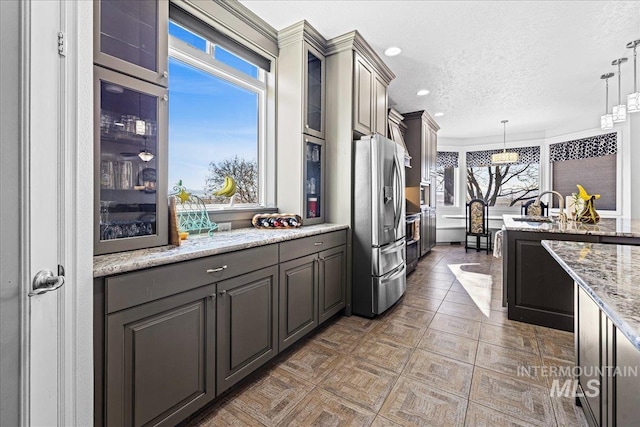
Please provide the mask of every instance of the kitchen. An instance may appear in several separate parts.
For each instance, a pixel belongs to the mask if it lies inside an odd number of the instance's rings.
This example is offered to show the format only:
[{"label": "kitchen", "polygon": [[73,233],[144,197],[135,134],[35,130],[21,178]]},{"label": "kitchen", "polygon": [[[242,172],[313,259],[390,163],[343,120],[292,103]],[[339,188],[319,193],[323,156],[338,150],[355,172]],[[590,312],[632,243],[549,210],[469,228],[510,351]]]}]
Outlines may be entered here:
[{"label": "kitchen", "polygon": [[[94,370],[94,351],[99,354],[100,346],[92,350],[90,343],[95,341],[91,318],[98,319],[93,326],[100,327],[100,318],[126,312],[133,304],[143,308],[149,295],[140,295],[137,304],[135,297],[126,293],[129,291],[124,273],[134,274],[137,268],[160,268],[162,263],[156,260],[136,266],[134,259],[129,269],[117,271],[123,280],[106,284],[112,290],[104,294],[107,301],[104,305],[108,313],[104,317],[94,314],[94,305],[99,306],[100,300],[77,283],[93,283],[93,255],[117,257],[108,253],[120,253],[124,259],[129,250],[136,249],[122,242],[130,240],[140,248],[167,244],[168,226],[151,228],[151,233],[131,239],[119,238],[120,233],[149,233],[147,225],[128,230],[116,229],[110,234],[103,230],[102,237],[98,225],[101,219],[106,222],[110,220],[100,216],[100,200],[112,201],[119,193],[137,194],[155,201],[156,207],[167,203],[163,199],[179,179],[170,178],[161,172],[181,153],[162,151],[171,148],[158,142],[168,139],[166,124],[162,126],[162,114],[166,113],[166,105],[155,110],[158,115],[143,117],[141,114],[122,113],[130,116],[132,133],[137,143],[112,153],[126,153],[124,159],[116,159],[126,171],[113,183],[107,180],[103,183],[93,175],[103,167],[97,153],[100,153],[100,145],[93,146],[85,141],[100,140],[100,126],[104,124],[99,109],[96,108],[90,94],[95,93],[96,102],[103,98],[108,103],[124,88],[126,96],[134,89],[139,94],[149,89],[157,90],[151,94],[161,103],[174,101],[173,95],[163,102],[168,79],[161,69],[154,70],[154,76],[147,74],[140,78],[137,70],[108,62],[100,57],[99,49],[91,49],[92,37],[88,36],[94,32],[94,9],[83,2],[44,5],[35,2],[28,11],[18,8],[12,12],[30,13],[32,21],[43,24],[30,26],[28,37],[16,28],[8,26],[11,21],[3,21],[3,28],[14,28],[15,44],[3,43],[3,46],[22,68],[15,67],[15,81],[30,75],[34,83],[28,87],[8,83],[6,87],[14,88],[16,99],[31,97],[39,102],[31,102],[31,123],[19,118],[14,123],[23,123],[19,130],[9,120],[6,127],[3,121],[3,140],[6,129],[15,129],[15,135],[29,135],[28,140],[46,140],[56,134],[61,141],[66,141],[67,149],[30,144],[30,168],[18,168],[21,156],[19,151],[5,151],[3,142],[3,160],[5,153],[15,155],[13,170],[15,177],[23,176],[13,187],[3,178],[3,192],[12,188],[21,188],[22,201],[30,201],[26,206],[15,203],[21,209],[15,214],[14,224],[20,223],[20,212],[31,212],[30,233],[40,243],[28,247],[34,264],[21,265],[18,277],[11,282],[21,283],[19,277],[30,277],[45,266],[36,262],[51,242],[60,242],[53,256],[44,257],[49,270],[55,270],[55,264],[64,265],[64,271],[58,269],[57,276],[65,276],[67,284],[61,288],[63,297],[51,297],[55,292],[29,298],[14,298],[16,305],[13,306],[22,317],[22,324],[30,325],[33,331],[28,353],[13,354],[5,359],[3,347],[4,372],[12,365],[15,383],[23,384],[15,390],[30,390],[31,409],[15,410],[14,413],[21,413],[22,419],[31,419],[30,424],[46,424],[43,420],[56,416],[60,424],[93,424],[94,409],[93,370]],[[254,88],[258,100],[266,106],[258,121],[262,126],[257,138],[264,138],[264,148],[255,151],[260,167],[257,169],[266,175],[264,185],[258,190],[260,202],[265,209],[236,213],[232,209],[221,209],[209,217],[219,225],[230,222],[233,236],[241,235],[241,228],[249,225],[254,212],[268,215],[276,212],[300,214],[305,225],[316,223],[307,229],[294,230],[257,230],[253,241],[244,242],[245,247],[255,252],[240,255],[244,251],[236,251],[239,257],[234,264],[241,266],[255,263],[256,272],[270,269],[270,294],[273,299],[277,294],[273,285],[283,286],[283,276],[278,273],[291,266],[291,280],[295,280],[295,272],[304,271],[318,281],[324,264],[324,278],[332,274],[333,279],[323,283],[349,282],[352,276],[350,269],[354,262],[351,247],[351,233],[324,223],[341,224],[346,227],[352,224],[352,210],[350,206],[356,195],[350,181],[353,173],[351,144],[337,144],[334,141],[352,141],[355,137],[376,131],[381,134],[387,134],[387,109],[392,104],[388,101],[398,96],[393,93],[394,85],[408,77],[400,78],[411,72],[411,64],[405,62],[402,55],[392,60],[381,53],[387,47],[378,43],[370,45],[372,39],[358,32],[348,32],[359,25],[345,27],[341,32],[321,33],[316,30],[326,19],[314,18],[313,13],[323,13],[323,8],[310,9],[302,17],[309,21],[296,26],[293,18],[287,24],[270,26],[259,17],[267,19],[268,11],[253,10],[249,1],[248,9],[242,3],[178,2],[202,21],[208,15],[218,34],[211,34],[211,38],[232,34],[236,44],[222,45],[236,53],[239,50],[257,52],[261,58],[251,57],[251,63],[259,63],[257,74],[265,77],[252,80],[221,66],[223,70],[236,76],[243,88]],[[464,214],[465,180],[462,171],[469,153],[479,148],[486,150],[502,148],[503,135],[499,135],[500,127],[486,119],[483,125],[497,130],[483,130],[481,134],[496,136],[476,139],[450,133],[450,138],[442,137],[449,116],[454,116],[453,109],[440,118],[430,117],[434,124],[441,127],[437,136],[437,151],[458,151],[460,166],[453,177],[456,203],[436,210],[434,218],[438,243],[461,241],[460,230],[464,233],[463,219],[454,217]],[[620,143],[618,153],[617,200],[619,201],[612,215],[629,218],[635,217],[635,199],[631,197],[637,172],[630,167],[637,150],[631,141],[638,137],[637,115],[629,114],[629,120],[613,129],[617,132]],[[598,126],[581,123],[560,125],[556,128],[565,130],[555,134],[527,133],[512,120],[513,126],[519,133],[517,140],[509,139],[509,149],[529,146],[533,140],[541,147],[541,158],[547,159],[547,145],[591,136],[586,130]],[[335,297],[336,305],[318,305],[317,300],[312,307],[314,321],[290,332],[304,338],[320,321],[331,320],[335,314],[333,311],[349,307],[351,294],[341,287],[326,289],[325,295]],[[161,284],[163,278],[167,284],[164,289],[147,289],[159,301],[173,298],[171,281],[181,282],[175,278],[184,277],[183,281],[192,283],[194,292],[204,292],[212,281],[205,276],[204,278],[191,277],[191,269],[158,274],[154,280]],[[324,60],[324,74],[320,78],[326,79],[325,94],[318,97],[303,79],[313,64],[307,60],[309,53],[315,56],[316,60]],[[32,50],[36,49],[35,41],[54,33],[57,47],[51,55],[23,56],[16,47],[28,40],[34,43]],[[417,281],[426,266],[437,268],[435,260],[457,260],[457,255],[440,256],[441,245],[429,248],[433,252],[420,260],[415,271],[407,278],[407,290],[411,284],[410,280]],[[166,213],[159,208],[155,217],[149,215],[146,205],[153,203],[141,199],[136,202],[141,210],[133,211],[143,224],[167,224]],[[277,323],[278,316],[272,316],[272,335],[276,341],[269,342],[274,353],[288,344],[282,333],[287,327]],[[309,108],[308,98],[319,100],[320,111],[324,113],[324,120],[320,120],[320,129],[314,126],[313,122],[298,119],[314,113]],[[201,58],[179,42],[170,46],[175,57],[185,63]],[[54,388],[65,391],[66,398],[60,407],[50,395],[38,391],[37,384],[57,385]],[[580,120],[596,121],[600,114],[601,88],[599,81],[592,82],[598,106],[593,113],[580,114]],[[156,158],[151,160],[153,167],[141,169],[153,169],[156,174],[139,169],[129,172],[128,160],[138,165],[146,161],[139,155],[150,151]],[[432,109],[437,106],[416,102],[413,105],[394,105],[400,113],[426,110],[434,113],[440,110]],[[207,268],[231,266],[214,274],[222,273],[217,284],[244,272],[232,271],[232,265],[223,258],[215,258],[222,263]],[[624,43],[614,44],[615,51],[606,51],[609,56],[629,55],[625,43],[639,36],[631,31],[624,35]],[[405,132],[406,143],[414,165],[410,171],[418,171],[427,157],[411,153],[411,131]],[[638,15],[624,8],[616,12],[614,21],[622,25]],[[540,168],[540,189],[552,188],[549,169]],[[309,174],[315,158],[325,167],[315,171],[320,173],[313,188]],[[64,366],[68,372],[76,372],[73,380],[65,381],[49,372],[62,372],[58,366]],[[31,387],[25,387],[24,370],[27,357],[31,371]],[[127,123],[118,114],[104,116],[104,123]],[[56,298],[60,298],[70,310],[66,318],[58,311]],[[46,316],[40,318],[36,314],[47,310],[59,321],[52,326]],[[30,181],[33,183],[29,192],[20,184],[25,182],[23,174],[31,170]],[[122,218],[131,214],[131,211],[114,212],[111,206],[105,207],[109,215],[120,215]],[[436,159],[430,157],[425,167],[428,175],[435,169]],[[433,270],[433,276],[448,280],[451,272]],[[293,319],[300,315],[295,306],[288,312],[279,312]],[[628,63],[623,71],[625,85],[629,86],[630,64]],[[52,218],[42,218],[41,212],[51,212],[51,206],[59,206]],[[213,304],[209,301],[198,307],[203,317]],[[59,36],[60,24],[52,16],[65,16],[64,29]],[[215,249],[200,256],[224,256],[224,251]],[[190,236],[181,249],[186,250],[198,241]],[[20,242],[25,230],[6,233],[7,236],[14,236]],[[46,177],[58,176],[58,168],[65,172],[60,180],[43,180]],[[3,247],[3,260],[9,264],[12,254]],[[67,336],[67,341],[41,339],[43,337]],[[271,354],[253,363],[256,367],[271,359]],[[141,409],[154,413],[154,404],[143,404]],[[44,69],[56,70],[50,77],[36,71]],[[284,304],[273,302],[270,309],[283,310]],[[436,201],[436,188],[429,188],[430,199]],[[309,230],[310,234],[300,234],[298,240],[292,237],[297,231]],[[469,254],[468,260],[480,261],[479,254]],[[430,242],[429,234],[421,231],[421,240]],[[221,379],[208,377],[201,380],[217,382],[219,388]],[[270,245],[263,247],[254,241],[269,240]],[[360,90],[361,97],[352,97],[352,88]],[[120,107],[114,100],[106,111]],[[179,256],[172,263],[191,261]],[[445,234],[454,234],[449,238],[440,239],[441,230]],[[237,47],[238,40],[244,40],[244,50]],[[429,116],[418,115],[429,126]],[[206,392],[200,401],[214,398]],[[216,203],[228,206],[231,198]],[[214,292],[225,290],[229,296],[234,290],[220,288]],[[220,190],[220,183],[214,180],[214,190]],[[41,93],[52,93],[51,97],[38,97]],[[602,71],[608,71],[609,65],[605,60]],[[65,58],[65,67],[60,67],[60,58]],[[137,127],[137,121],[144,121],[145,127]],[[146,124],[156,122],[155,136],[152,124],[148,128]],[[172,425],[181,420],[176,419],[167,422]],[[323,236],[323,241],[315,241],[316,236]],[[199,370],[196,375],[204,375],[206,370]],[[263,73],[266,67],[276,71]],[[124,184],[128,178],[138,181]],[[55,360],[44,356],[56,354]],[[99,193],[104,192],[106,199],[101,199]],[[423,176],[431,184],[431,176]],[[108,277],[104,269],[100,277]],[[19,70],[30,70],[30,73],[20,73]],[[317,243],[316,249],[306,247]],[[321,283],[314,284],[313,293]],[[305,5],[295,5],[305,11]],[[247,328],[249,338],[251,332],[259,333]],[[442,294],[434,289],[432,295]],[[3,402],[17,402],[18,400],[3,400]],[[506,117],[495,118],[496,123]],[[207,345],[220,346],[220,342]],[[407,50],[411,43],[402,46]],[[109,376],[110,382],[118,379]],[[4,17],[10,16],[8,8]],[[307,156],[307,146],[312,148]],[[16,117],[23,117],[15,110]],[[3,113],[3,120],[10,116]],[[146,236],[157,238],[155,242]],[[51,158],[57,158],[56,162],[49,161]],[[170,14],[168,6],[164,13]],[[62,231],[59,224],[65,223]],[[86,236],[95,236],[93,241]],[[312,49],[303,50],[304,45]],[[623,27],[637,29],[637,26]],[[6,63],[3,62],[3,76]],[[298,261],[302,266],[294,266]],[[96,391],[96,399],[101,399]],[[222,327],[219,321],[216,328]],[[3,325],[7,325],[3,316]]]}]

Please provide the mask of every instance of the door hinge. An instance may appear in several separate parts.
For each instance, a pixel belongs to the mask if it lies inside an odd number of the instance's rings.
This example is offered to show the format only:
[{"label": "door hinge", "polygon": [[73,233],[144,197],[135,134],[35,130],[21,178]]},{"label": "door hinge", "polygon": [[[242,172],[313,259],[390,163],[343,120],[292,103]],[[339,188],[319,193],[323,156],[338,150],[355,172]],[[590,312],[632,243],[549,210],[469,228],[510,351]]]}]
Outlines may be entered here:
[{"label": "door hinge", "polygon": [[61,32],[59,32],[57,36],[58,52],[60,56],[65,57],[66,57],[65,33]]}]

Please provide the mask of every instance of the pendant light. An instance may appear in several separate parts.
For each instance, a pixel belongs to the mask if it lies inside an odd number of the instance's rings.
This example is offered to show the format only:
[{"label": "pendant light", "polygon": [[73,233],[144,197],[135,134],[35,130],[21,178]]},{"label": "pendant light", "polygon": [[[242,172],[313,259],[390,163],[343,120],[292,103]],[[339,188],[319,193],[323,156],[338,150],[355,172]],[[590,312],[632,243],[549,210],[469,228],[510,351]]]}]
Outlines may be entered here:
[{"label": "pendant light", "polygon": [[601,79],[605,80],[606,83],[605,114],[601,116],[601,130],[608,130],[613,128],[613,115],[608,113],[608,79],[614,76],[614,73],[608,73],[601,75]]},{"label": "pendant light", "polygon": [[148,162],[152,160],[155,156],[150,152],[147,149],[146,143],[148,138],[144,137],[144,150],[141,150],[139,154],[138,155],[140,159],[144,162]]},{"label": "pendant light", "polygon": [[621,58],[614,60],[611,64],[618,67],[618,105],[615,105],[612,110],[613,122],[616,123],[624,122],[626,119],[626,104],[621,103],[621,65],[627,61],[627,58]]},{"label": "pendant light", "polygon": [[637,46],[640,45],[640,39],[627,43],[626,48],[633,48],[634,64],[634,92],[628,95],[627,96],[627,113],[635,113],[640,112],[640,92],[638,91],[637,84]]},{"label": "pendant light", "polygon": [[501,122],[503,125],[503,152],[494,154],[492,156],[492,164],[508,164],[518,162],[519,158],[519,154],[516,152],[506,152],[506,123],[508,123],[508,120],[502,120]]}]

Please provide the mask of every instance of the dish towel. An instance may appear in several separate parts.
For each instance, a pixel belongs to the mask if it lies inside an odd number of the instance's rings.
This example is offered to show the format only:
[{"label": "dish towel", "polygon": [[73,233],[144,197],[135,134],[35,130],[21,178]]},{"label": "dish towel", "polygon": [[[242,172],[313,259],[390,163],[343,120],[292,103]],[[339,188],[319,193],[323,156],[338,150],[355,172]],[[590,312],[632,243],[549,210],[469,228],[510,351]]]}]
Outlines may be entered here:
[{"label": "dish towel", "polygon": [[502,256],[502,249],[503,237],[504,229],[497,231],[495,234],[493,250],[493,256],[497,258],[501,258]]}]

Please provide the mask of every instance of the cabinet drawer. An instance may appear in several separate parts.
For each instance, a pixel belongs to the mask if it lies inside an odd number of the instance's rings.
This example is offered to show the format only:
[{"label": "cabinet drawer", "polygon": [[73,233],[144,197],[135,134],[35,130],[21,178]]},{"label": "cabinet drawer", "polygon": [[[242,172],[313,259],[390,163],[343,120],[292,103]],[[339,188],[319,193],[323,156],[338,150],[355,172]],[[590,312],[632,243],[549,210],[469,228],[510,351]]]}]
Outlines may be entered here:
[{"label": "cabinet drawer", "polygon": [[339,231],[317,235],[298,239],[286,242],[280,244],[280,262],[286,261],[322,251],[322,250],[338,246],[346,243],[346,230],[341,230]]},{"label": "cabinet drawer", "polygon": [[110,313],[169,296],[174,294],[233,277],[276,264],[278,263],[278,252],[277,245],[268,245],[194,260],[177,263],[106,278],[105,285],[106,312]]}]

